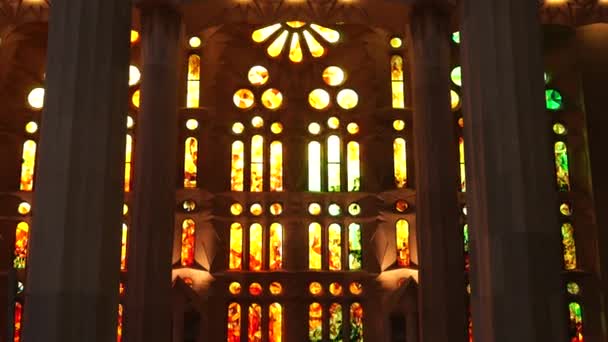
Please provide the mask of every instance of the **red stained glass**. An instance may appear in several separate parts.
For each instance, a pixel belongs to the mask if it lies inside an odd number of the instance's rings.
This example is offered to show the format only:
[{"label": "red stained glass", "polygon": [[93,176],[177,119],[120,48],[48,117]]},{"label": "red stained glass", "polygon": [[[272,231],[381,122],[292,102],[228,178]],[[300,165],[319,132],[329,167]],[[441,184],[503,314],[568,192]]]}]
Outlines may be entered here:
[{"label": "red stained glass", "polygon": [[21,175],[20,186],[20,190],[25,191],[33,191],[35,163],[37,143],[32,140],[28,140],[23,144],[22,161]]},{"label": "red stained glass", "polygon": [[127,243],[128,231],[128,227],[124,222],[122,226],[121,247],[121,271],[126,271],[126,263]]},{"label": "red stained glass", "polygon": [[268,342],[282,342],[282,306],[278,303],[274,303],[269,306],[269,333]]},{"label": "red stained glass", "polygon": [[121,342],[122,341],[122,337],[123,319],[123,305],[121,304],[119,304],[118,308],[118,312],[117,323],[118,321],[117,330],[117,342]]},{"label": "red stained glass", "polygon": [[25,222],[21,222],[17,225],[16,232],[15,248],[14,255],[15,253],[14,266],[15,269],[25,269],[26,265],[26,261],[28,248],[29,232],[29,224]]},{"label": "red stained glass", "polygon": [[197,168],[198,146],[198,142],[196,138],[190,137],[185,140],[184,163],[184,188],[196,188],[197,184]]},{"label": "red stained glass", "polygon": [[262,342],[262,311],[260,305],[254,303],[249,306],[248,315],[248,342]]},{"label": "red stained glass", "polygon": [[18,302],[15,303],[14,320],[14,342],[18,342],[21,341],[22,318],[23,308],[22,304]]},{"label": "red stained glass", "polygon": [[227,322],[227,342],[241,342],[240,338],[241,322],[241,306],[237,303],[230,303],[228,307]]},{"label": "red stained glass", "polygon": [[195,222],[191,219],[185,219],[182,224],[182,236],[181,259],[181,266],[189,266],[193,265],[194,261],[195,230]]}]

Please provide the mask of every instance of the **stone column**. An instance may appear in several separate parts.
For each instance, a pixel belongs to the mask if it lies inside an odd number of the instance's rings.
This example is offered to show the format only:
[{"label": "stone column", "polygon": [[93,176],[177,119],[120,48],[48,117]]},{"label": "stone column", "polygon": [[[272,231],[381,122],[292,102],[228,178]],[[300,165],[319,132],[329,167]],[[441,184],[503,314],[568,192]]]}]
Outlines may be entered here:
[{"label": "stone column", "polygon": [[427,342],[448,341],[464,341],[466,324],[465,320],[463,240],[458,224],[457,177],[457,147],[454,132],[454,118],[450,108],[449,87],[450,62],[449,27],[449,10],[434,3],[413,8],[410,17],[410,49],[413,68],[413,124],[417,203],[416,218],[418,228],[418,253],[420,268],[419,308],[420,318],[421,341]]},{"label": "stone column", "polygon": [[135,181],[133,189],[133,202],[132,229],[129,236],[127,297],[125,321],[125,340],[133,342],[171,341],[171,270],[173,243],[176,178],[178,123],[177,117],[178,107],[177,80],[178,70],[178,56],[181,22],[180,15],[172,8],[155,4],[147,5],[140,5],[141,14],[142,62],[141,104],[136,135],[135,164]]},{"label": "stone column", "polygon": [[565,331],[566,323],[563,282],[560,278],[561,258],[560,230],[557,220],[557,203],[553,161],[553,150],[550,143],[551,119],[544,109],[540,24],[537,17],[538,5],[534,0],[465,0],[463,4],[462,22],[464,102],[468,192],[467,199],[471,232],[471,272],[473,329],[475,340],[487,342],[505,341],[566,341]]},{"label": "stone column", "polygon": [[31,342],[116,341],[120,259],[121,211],[123,200],[123,176],[126,123],[131,7],[130,1],[118,0],[56,0],[51,8],[46,79],[46,97],[39,153],[35,197],[36,210],[31,229],[23,340]]}]

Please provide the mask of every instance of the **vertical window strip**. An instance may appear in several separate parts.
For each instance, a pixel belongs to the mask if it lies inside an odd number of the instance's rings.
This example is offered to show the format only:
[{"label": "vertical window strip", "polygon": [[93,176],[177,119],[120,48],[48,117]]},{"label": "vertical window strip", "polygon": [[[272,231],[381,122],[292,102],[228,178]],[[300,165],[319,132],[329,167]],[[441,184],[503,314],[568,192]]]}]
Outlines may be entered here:
[{"label": "vertical window strip", "polygon": [[583,336],[583,318],[582,309],[579,303],[575,302],[571,302],[569,305],[569,326],[570,342],[583,342],[584,337]]},{"label": "vertical window strip", "polygon": [[16,228],[15,238],[15,248],[14,252],[15,256],[14,261],[14,269],[25,269],[27,264],[27,260],[29,237],[29,224],[25,222],[19,222]]},{"label": "vertical window strip", "polygon": [[347,146],[347,171],[348,191],[353,192],[360,191],[361,183],[360,158],[360,148],[358,142],[350,141]]},{"label": "vertical window strip", "polygon": [[189,137],[185,140],[184,161],[184,188],[197,188],[197,167],[198,145],[198,140],[193,137]]},{"label": "vertical window strip", "polygon": [[320,224],[316,222],[314,222],[309,225],[309,269],[314,270],[320,270],[322,267],[322,228]]},{"label": "vertical window strip", "polygon": [[232,302],[228,305],[227,320],[227,342],[241,342],[240,336],[241,334],[241,308],[240,304]]},{"label": "vertical window strip", "polygon": [[241,223],[232,223],[230,230],[230,245],[229,268],[231,270],[242,270],[243,248],[243,231]]},{"label": "vertical window strip", "polygon": [[348,230],[349,266],[349,270],[360,270],[362,266],[362,252],[361,229],[361,225],[357,223],[350,223]]},{"label": "vertical window strip", "polygon": [[254,271],[262,271],[262,259],[263,237],[263,228],[259,223],[255,223],[250,226],[249,235],[249,270]]},{"label": "vertical window strip", "polygon": [[343,333],[343,317],[342,306],[337,303],[332,303],[329,308],[329,335],[330,341],[343,341],[344,338]]},{"label": "vertical window strip", "polygon": [[460,182],[460,191],[462,192],[466,192],[466,175],[465,154],[465,150],[464,139],[463,137],[459,137],[459,160]]},{"label": "vertical window strip", "polygon": [[395,183],[397,188],[405,188],[407,184],[407,162],[406,157],[407,150],[406,143],[405,139],[401,138],[396,138],[393,143],[394,153],[394,171]]},{"label": "vertical window strip", "polygon": [[23,143],[22,160],[21,174],[20,183],[20,191],[32,191],[34,184],[34,178],[35,164],[37,144],[32,140],[28,140]]},{"label": "vertical window strip", "polygon": [[121,243],[121,264],[120,268],[122,272],[126,271],[127,267],[126,259],[127,255],[127,249],[128,229],[128,225],[125,223],[122,224]]},{"label": "vertical window strip", "polygon": [[407,220],[401,219],[396,222],[396,235],[397,257],[397,264],[402,267],[408,267],[410,264],[410,259],[409,236],[409,224]]},{"label": "vertical window strip", "polygon": [[315,302],[309,305],[309,341],[314,342],[319,342],[323,340],[323,306],[319,303]]},{"label": "vertical window strip", "polygon": [[566,143],[562,141],[557,141],[554,146],[555,158],[556,175],[557,179],[558,190],[563,192],[567,192],[571,190],[570,178],[569,171],[569,166],[568,151]]},{"label": "vertical window strip", "polygon": [[282,268],[283,254],[283,228],[281,224],[277,223],[273,223],[270,227],[269,242],[269,269],[272,271],[279,270]]},{"label": "vertical window strip", "polygon": [[392,98],[392,107],[396,109],[401,109],[405,108],[404,81],[403,62],[403,58],[397,55],[393,55],[390,62],[391,66],[391,76]]},{"label": "vertical window strip", "polygon": [[119,304],[118,307],[117,326],[117,342],[122,342],[123,321],[123,315],[124,309],[122,304]]},{"label": "vertical window strip", "polygon": [[565,222],[567,223],[563,223],[561,228],[563,249],[564,264],[565,270],[574,270],[577,268],[577,264],[576,247],[574,235],[574,227],[571,223]]},{"label": "vertical window strip", "polygon": [[276,191],[278,192],[283,191],[283,147],[281,142],[277,141],[273,141],[270,146],[270,164],[271,168],[270,175],[270,191]]},{"label": "vertical window strip", "polygon": [[309,186],[308,185],[309,191],[321,192],[321,145],[318,141],[313,141],[308,144],[308,174],[309,178],[308,182]]},{"label": "vertical window strip", "polygon": [[248,341],[255,342],[262,342],[262,314],[261,305],[253,303],[249,305],[248,312]]},{"label": "vertical window strip", "polygon": [[193,266],[194,262],[195,234],[196,228],[195,220],[187,219],[182,222],[181,247],[181,266]]},{"label": "vertical window strip", "polygon": [[127,133],[126,137],[125,152],[125,159],[124,182],[124,192],[130,192],[131,186],[132,159],[133,147],[133,139],[131,135]]},{"label": "vertical window strip", "polygon": [[341,192],[341,142],[339,136],[333,135],[328,138],[327,143],[327,158],[328,190],[330,192]]},{"label": "vertical window strip", "polygon": [[281,304],[277,303],[272,303],[269,307],[269,323],[268,342],[282,342],[282,319],[283,317],[282,312],[282,308]]},{"label": "vertical window strip", "polygon": [[199,107],[200,103],[200,78],[201,74],[200,65],[201,59],[199,55],[195,54],[191,54],[188,59],[188,68],[187,91],[187,108],[194,108]]},{"label": "vertical window strip", "polygon": [[264,149],[264,138],[260,135],[256,135],[252,137],[251,146],[251,192],[261,192],[263,191]]},{"label": "vertical window strip", "polygon": [[332,223],[328,228],[328,260],[329,270],[334,271],[338,271],[342,269],[342,236],[341,238],[342,230],[340,224]]},{"label": "vertical window strip", "polygon": [[23,310],[23,306],[20,302],[16,302],[15,304],[14,313],[14,322],[13,333],[14,341],[17,342],[21,341],[22,322]]},{"label": "vertical window strip", "polygon": [[363,332],[363,314],[364,316],[363,308],[361,304],[357,302],[350,305],[350,341],[357,342],[362,342],[364,337]]},{"label": "vertical window strip", "polygon": [[244,143],[241,141],[235,141],[232,145],[231,171],[231,191],[244,191],[244,163],[245,165],[244,156]]}]

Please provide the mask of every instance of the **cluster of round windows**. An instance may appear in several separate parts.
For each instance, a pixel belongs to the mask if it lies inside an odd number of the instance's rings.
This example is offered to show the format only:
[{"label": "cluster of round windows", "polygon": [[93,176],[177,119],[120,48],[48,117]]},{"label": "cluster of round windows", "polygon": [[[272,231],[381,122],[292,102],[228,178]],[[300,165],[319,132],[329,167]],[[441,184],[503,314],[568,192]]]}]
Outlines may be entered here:
[{"label": "cluster of round windows", "polygon": [[[341,122],[337,117],[330,117],[327,121],[327,127],[332,130],[339,129]],[[309,123],[308,130],[310,134],[316,135],[320,134],[322,129],[321,125],[317,122]],[[354,135],[359,133],[360,129],[359,125],[354,122],[350,122],[352,123],[347,124],[346,128],[348,133]]]},{"label": "cluster of round windows", "polygon": [[[324,294],[324,289],[322,284],[318,282],[311,282],[309,285],[309,293],[314,296],[320,296]],[[332,282],[329,286],[329,293],[334,296],[340,296],[344,294],[343,286],[337,282]],[[351,294],[357,296],[363,294],[363,288],[361,283],[357,282],[353,282],[349,284],[348,288]]]},{"label": "cluster of round windows", "polygon": [[[327,208],[327,212],[329,215],[334,217],[342,215],[342,209],[340,205],[336,203],[330,203]],[[322,211],[322,206],[318,203],[310,203],[308,207],[308,212],[310,215],[317,216],[321,215]],[[352,203],[348,205],[348,214],[352,216],[356,216],[360,215],[361,211],[361,206],[357,203]]]},{"label": "cluster of round windows", "polygon": [[[265,123],[263,118],[259,116],[254,116],[251,121],[251,124],[254,129],[259,129],[263,128]],[[232,132],[237,135],[243,133],[245,129],[245,125],[241,122],[237,122],[232,125]],[[270,129],[273,134],[281,134],[283,131],[283,124],[279,122],[273,122],[270,127]]]},{"label": "cluster of round windows", "polygon": [[[331,98],[330,94],[327,90],[320,88],[310,91],[308,98],[310,106],[315,109],[320,110],[325,110],[331,105]],[[323,72],[322,77],[324,82],[329,86],[335,87],[340,86],[346,81],[347,76],[343,69],[337,66],[328,66]],[[346,88],[338,91],[336,98],[336,103],[343,109],[347,110],[355,108],[358,104],[359,98],[357,93],[351,89]]]},{"label": "cluster of round windows", "polygon": [[[268,88],[261,94],[261,102],[264,107],[271,110],[276,110],[283,104],[283,96],[281,92],[274,88]],[[249,109],[253,107],[255,103],[255,96],[252,90],[244,88],[238,90],[234,93],[233,100],[236,107],[242,109]],[[248,79],[252,86],[261,86],[267,83],[270,76],[268,71],[265,67],[257,65],[251,68],[248,73]]]},{"label": "cluster of round windows", "polygon": [[[261,216],[264,212],[264,207],[259,203],[252,203],[249,208],[249,212],[254,216]],[[283,211],[283,205],[280,203],[272,203],[268,209],[271,215],[276,216],[281,215]],[[230,208],[230,211],[233,216],[238,216],[242,214],[244,210],[243,205],[237,202],[232,204]]]},{"label": "cluster of round windows", "polygon": [[[250,295],[255,296],[259,296],[263,294],[263,287],[260,283],[254,282],[249,285],[248,291]],[[283,291],[281,283],[277,282],[273,282],[269,285],[268,290],[271,295],[280,295]],[[242,285],[238,282],[233,282],[229,284],[228,289],[231,295],[240,295],[242,292]]]}]

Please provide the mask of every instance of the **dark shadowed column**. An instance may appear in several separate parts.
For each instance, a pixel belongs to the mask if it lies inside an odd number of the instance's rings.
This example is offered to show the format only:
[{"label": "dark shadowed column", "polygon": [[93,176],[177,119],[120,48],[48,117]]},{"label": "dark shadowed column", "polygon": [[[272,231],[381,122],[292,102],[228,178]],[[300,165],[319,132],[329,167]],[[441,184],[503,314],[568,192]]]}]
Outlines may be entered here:
[{"label": "dark shadowed column", "polygon": [[462,53],[465,89],[464,94],[468,193],[467,191],[471,237],[472,312],[475,341],[496,342],[565,341],[566,320],[563,285],[560,275],[561,261],[560,251],[561,243],[556,211],[558,207],[552,161],[553,151],[550,141],[551,117],[545,113],[540,28],[537,2],[528,0],[464,0],[463,5],[463,44]]},{"label": "dark shadowed column", "polygon": [[123,177],[128,81],[129,49],[129,34],[132,2],[123,0],[55,0],[51,8],[46,83],[46,95],[39,152],[35,197],[36,211],[33,217],[29,254],[23,341],[32,342],[116,341],[120,258],[121,212],[123,200]]},{"label": "dark shadowed column", "polygon": [[171,269],[173,245],[177,155],[178,109],[177,82],[178,72],[178,53],[181,22],[180,15],[171,7],[144,4],[140,6],[141,13],[142,55],[143,66],[141,92],[141,104],[136,135],[135,163],[134,206],[131,231],[129,236],[127,294],[125,322],[125,340],[131,342],[165,342],[171,340]]},{"label": "dark shadowed column", "polygon": [[450,72],[449,13],[448,8],[430,4],[413,8],[410,17],[410,45],[413,70],[413,124],[417,202],[418,252],[420,268],[419,302],[421,341],[428,342],[464,341],[466,325],[465,320],[463,241],[458,224],[457,175],[457,147],[454,132],[454,119],[450,107],[449,76]]}]

